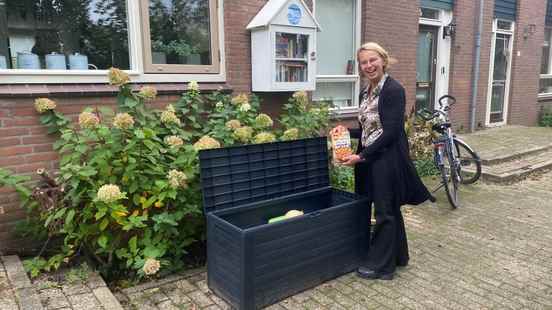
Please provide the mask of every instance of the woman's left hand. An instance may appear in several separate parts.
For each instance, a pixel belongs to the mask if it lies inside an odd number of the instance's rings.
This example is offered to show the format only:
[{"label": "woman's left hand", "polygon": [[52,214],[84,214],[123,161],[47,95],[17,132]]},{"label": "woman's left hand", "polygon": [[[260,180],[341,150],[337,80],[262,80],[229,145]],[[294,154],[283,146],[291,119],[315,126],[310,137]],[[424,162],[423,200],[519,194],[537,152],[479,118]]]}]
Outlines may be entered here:
[{"label": "woman's left hand", "polygon": [[364,161],[359,155],[353,154],[354,155],[350,155],[344,158],[344,160],[341,164],[348,166],[353,166],[360,162],[362,162]]}]

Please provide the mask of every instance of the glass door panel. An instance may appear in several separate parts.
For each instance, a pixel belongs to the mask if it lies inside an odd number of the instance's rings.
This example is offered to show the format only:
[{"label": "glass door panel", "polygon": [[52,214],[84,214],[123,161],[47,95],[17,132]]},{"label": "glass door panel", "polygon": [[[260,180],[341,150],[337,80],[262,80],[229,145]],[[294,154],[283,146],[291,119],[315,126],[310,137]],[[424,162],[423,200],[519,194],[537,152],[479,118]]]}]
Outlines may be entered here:
[{"label": "glass door panel", "polygon": [[510,39],[511,35],[507,34],[497,33],[496,35],[495,42],[493,78],[492,82],[490,116],[490,123],[499,123],[505,121],[504,109],[505,105],[508,74],[508,67],[510,59]]},{"label": "glass door panel", "polygon": [[437,27],[420,26],[418,36],[418,40],[416,66],[416,109],[421,109],[425,108],[429,109],[433,109],[435,82],[435,66],[437,61],[436,57],[437,47]]}]

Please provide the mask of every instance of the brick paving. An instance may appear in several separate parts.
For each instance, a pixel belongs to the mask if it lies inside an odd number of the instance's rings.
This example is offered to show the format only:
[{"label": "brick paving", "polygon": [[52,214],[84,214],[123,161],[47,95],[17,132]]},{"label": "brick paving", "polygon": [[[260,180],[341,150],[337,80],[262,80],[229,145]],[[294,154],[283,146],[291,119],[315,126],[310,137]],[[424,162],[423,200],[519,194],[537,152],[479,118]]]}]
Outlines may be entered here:
[{"label": "brick paving", "polygon": [[[409,266],[399,269],[393,281],[369,280],[360,279],[351,273],[289,298],[267,308],[272,310],[317,309],[530,309],[552,309],[552,202],[552,171],[511,185],[479,184],[464,187],[461,191],[462,207],[456,210],[450,209],[442,190],[437,193],[438,203],[404,208],[411,258]],[[209,291],[206,285],[205,272],[200,270],[189,276],[176,277],[158,285],[140,286],[121,292],[117,296],[125,309],[229,309],[228,305]],[[433,187],[437,180],[427,179],[426,183]]]},{"label": "brick paving", "polygon": [[1,259],[0,261],[0,309],[5,310],[18,310],[19,308],[16,300],[15,293],[9,282],[7,272]]},{"label": "brick paving", "polygon": [[36,279],[32,281],[33,286],[39,295],[41,303],[44,309],[49,310],[89,309],[92,310],[112,310],[123,309],[118,301],[107,287],[105,282],[97,272],[81,267],[76,267],[72,269],[63,269],[51,274],[42,274]]}]

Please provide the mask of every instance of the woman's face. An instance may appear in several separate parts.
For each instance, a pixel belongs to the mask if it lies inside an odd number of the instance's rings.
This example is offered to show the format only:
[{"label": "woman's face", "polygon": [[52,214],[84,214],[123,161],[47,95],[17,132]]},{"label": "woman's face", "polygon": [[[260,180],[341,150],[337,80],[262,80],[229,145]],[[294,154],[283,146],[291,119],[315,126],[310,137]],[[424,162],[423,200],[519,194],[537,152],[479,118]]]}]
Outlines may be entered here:
[{"label": "woman's face", "polygon": [[370,80],[371,83],[376,83],[380,81],[384,74],[384,62],[381,56],[377,52],[370,50],[362,50],[359,54],[358,60],[360,65],[360,69],[363,75]]}]

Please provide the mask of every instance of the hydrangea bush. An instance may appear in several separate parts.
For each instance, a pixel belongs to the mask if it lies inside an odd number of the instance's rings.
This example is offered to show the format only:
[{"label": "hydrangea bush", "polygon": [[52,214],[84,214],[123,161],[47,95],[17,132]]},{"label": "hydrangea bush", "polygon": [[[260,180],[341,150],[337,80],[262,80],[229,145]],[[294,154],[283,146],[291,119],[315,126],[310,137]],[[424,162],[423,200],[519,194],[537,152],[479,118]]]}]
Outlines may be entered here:
[{"label": "hydrangea bush", "polygon": [[60,170],[54,184],[63,194],[61,199],[56,200],[47,208],[34,208],[32,214],[37,214],[42,225],[47,228],[50,238],[63,239],[58,253],[47,258],[38,257],[25,264],[35,272],[52,269],[83,255],[92,258],[105,276],[132,279],[168,273],[183,267],[182,262],[188,247],[194,242],[204,239],[204,220],[201,207],[198,154],[199,150],[242,144],[288,140],[324,134],[328,126],[329,112],[326,106],[311,107],[305,93],[298,93],[285,105],[279,128],[275,129],[273,120],[267,114],[259,113],[259,99],[242,93],[234,97],[218,92],[202,95],[196,82],[191,82],[181,99],[158,110],[148,107],[148,101],[155,99],[157,91],[149,86],[133,91],[128,74],[113,67],[109,73],[110,83],[119,87],[116,110],[104,107],[87,108],[79,115],[77,123],[73,124],[64,115],[57,111],[55,102],[42,97],[35,101],[36,110],[51,133],[58,133],[59,139],[53,147],[60,153]]}]

